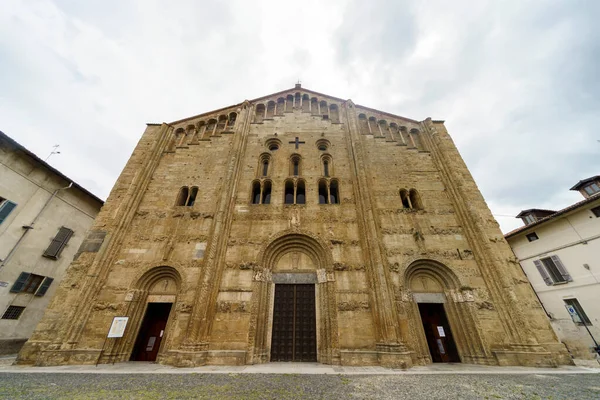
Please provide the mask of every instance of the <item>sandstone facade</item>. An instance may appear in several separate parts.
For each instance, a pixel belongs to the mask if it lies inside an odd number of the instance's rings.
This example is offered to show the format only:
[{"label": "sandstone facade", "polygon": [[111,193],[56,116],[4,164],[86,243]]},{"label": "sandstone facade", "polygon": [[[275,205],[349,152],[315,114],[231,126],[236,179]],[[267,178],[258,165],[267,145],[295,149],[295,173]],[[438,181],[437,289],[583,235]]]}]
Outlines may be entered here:
[{"label": "sandstone facade", "polygon": [[[432,362],[439,354],[434,340],[447,341],[451,331],[457,355],[462,362],[497,365],[554,365],[571,362],[563,345],[559,343],[526,279],[441,120],[415,121],[297,87],[289,90],[169,124],[149,124],[115,186],[41,323],[18,357],[18,363],[42,365],[127,361],[135,354],[146,310],[156,303],[173,303],[164,329],[160,334],[157,362],[179,366],[265,363],[272,359],[276,285],[314,284],[316,357],[319,363],[405,367]],[[435,309],[444,314],[446,332],[426,333],[425,311]],[[105,339],[114,316],[130,317],[123,339]]]}]

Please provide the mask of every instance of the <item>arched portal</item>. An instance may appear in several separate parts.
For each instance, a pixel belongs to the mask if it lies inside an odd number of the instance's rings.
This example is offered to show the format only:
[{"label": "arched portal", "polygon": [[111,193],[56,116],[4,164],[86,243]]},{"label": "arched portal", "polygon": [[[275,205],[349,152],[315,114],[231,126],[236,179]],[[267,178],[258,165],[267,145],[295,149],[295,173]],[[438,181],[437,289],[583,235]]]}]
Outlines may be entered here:
[{"label": "arched portal", "polygon": [[469,288],[461,285],[459,279],[453,271],[438,261],[425,259],[412,262],[405,271],[404,281],[410,295],[408,300],[411,304],[408,308],[410,327],[411,347],[416,350],[417,357],[423,365],[433,362],[463,362],[489,364],[489,355],[487,353],[476,323],[473,299],[473,294]]},{"label": "arched portal", "polygon": [[126,332],[125,341],[130,361],[157,361],[165,349],[169,348],[169,329],[172,324],[177,295],[180,291],[182,280],[177,270],[168,266],[158,266],[146,271],[136,282],[133,289],[128,292],[130,302],[129,325]]},{"label": "arched portal", "polygon": [[[251,364],[268,362],[274,359],[280,359],[281,353],[292,352],[294,361],[310,360],[310,336],[300,348],[286,348],[282,341],[281,332],[277,330],[281,313],[286,313],[285,307],[291,307],[296,304],[296,311],[304,315],[298,319],[287,321],[292,324],[309,325],[310,311],[302,310],[314,306],[316,361],[328,364],[338,364],[340,355],[338,336],[337,311],[335,295],[335,281],[331,254],[326,244],[316,236],[304,231],[288,230],[275,235],[261,250],[254,273],[247,364]],[[294,335],[304,338],[311,335],[310,330],[294,328]],[[289,297],[306,300],[300,303],[290,303]],[[280,346],[276,350],[272,346]]]}]

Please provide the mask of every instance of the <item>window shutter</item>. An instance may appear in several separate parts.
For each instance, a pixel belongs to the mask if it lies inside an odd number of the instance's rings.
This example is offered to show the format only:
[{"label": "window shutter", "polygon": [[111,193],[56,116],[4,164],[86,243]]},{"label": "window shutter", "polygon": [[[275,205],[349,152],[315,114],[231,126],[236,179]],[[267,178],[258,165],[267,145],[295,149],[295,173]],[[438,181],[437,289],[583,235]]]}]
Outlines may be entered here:
[{"label": "window shutter", "polygon": [[0,225],[5,220],[12,211],[17,205],[17,204],[12,202],[8,200],[5,200],[0,206]]},{"label": "window shutter", "polygon": [[73,232],[71,229],[65,227],[61,227],[56,235],[44,253],[43,256],[48,258],[57,259],[64,247],[72,236]]},{"label": "window shutter", "polygon": [[534,263],[545,283],[549,286],[553,284],[553,281],[544,267],[540,260],[534,260]]},{"label": "window shutter", "polygon": [[573,281],[572,277],[570,275],[563,264],[560,260],[558,256],[554,255],[550,257],[554,263],[559,271],[562,277],[568,282]]},{"label": "window shutter", "polygon": [[47,277],[45,277],[45,278],[38,290],[36,291],[35,296],[41,296],[45,295],[49,287],[53,281],[53,278]]},{"label": "window shutter", "polygon": [[28,279],[31,274],[26,272],[21,272],[21,273],[13,285],[10,290],[10,292],[17,293],[21,291],[25,285]]}]

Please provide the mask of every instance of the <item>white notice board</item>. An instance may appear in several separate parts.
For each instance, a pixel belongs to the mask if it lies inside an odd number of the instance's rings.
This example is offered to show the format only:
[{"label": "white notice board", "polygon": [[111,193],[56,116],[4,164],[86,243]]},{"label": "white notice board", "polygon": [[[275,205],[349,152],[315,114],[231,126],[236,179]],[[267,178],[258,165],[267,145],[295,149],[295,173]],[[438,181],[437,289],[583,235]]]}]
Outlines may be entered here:
[{"label": "white notice board", "polygon": [[118,338],[123,337],[126,326],[128,321],[128,317],[114,317],[113,321],[112,323],[107,337],[110,338]]}]

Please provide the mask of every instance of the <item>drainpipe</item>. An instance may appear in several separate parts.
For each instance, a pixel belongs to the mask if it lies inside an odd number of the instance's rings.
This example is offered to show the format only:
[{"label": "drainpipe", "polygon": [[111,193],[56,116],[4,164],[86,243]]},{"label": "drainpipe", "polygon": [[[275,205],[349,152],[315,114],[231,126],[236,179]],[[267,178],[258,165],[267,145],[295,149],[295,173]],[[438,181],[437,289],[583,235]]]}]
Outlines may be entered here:
[{"label": "drainpipe", "polygon": [[2,261],[0,265],[0,269],[5,266],[8,261],[11,257],[16,251],[18,247],[24,239],[27,234],[30,230],[34,229],[34,225],[44,211],[52,200],[57,194],[61,190],[66,190],[72,187],[73,183],[71,182],[68,186],[61,188],[56,189],[52,194],[30,224],[22,226],[24,230],[21,236],[15,244],[8,254]]}]

